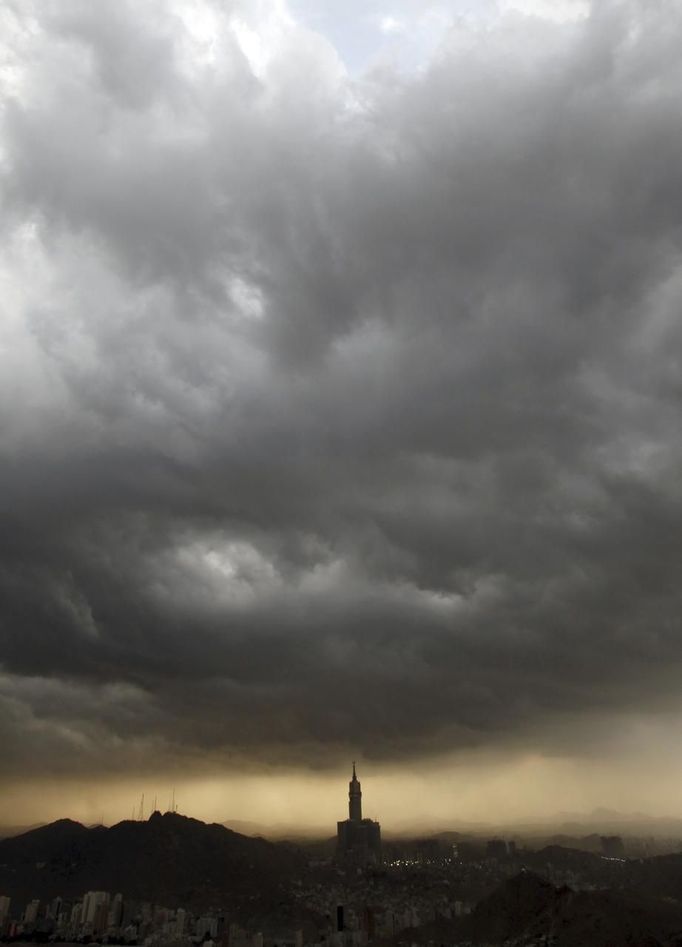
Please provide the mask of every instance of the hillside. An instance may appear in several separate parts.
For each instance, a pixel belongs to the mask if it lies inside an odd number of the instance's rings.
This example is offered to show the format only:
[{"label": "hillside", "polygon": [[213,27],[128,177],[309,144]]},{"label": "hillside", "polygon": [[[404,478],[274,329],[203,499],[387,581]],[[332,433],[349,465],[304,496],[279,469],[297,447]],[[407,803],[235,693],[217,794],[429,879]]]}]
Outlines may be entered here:
[{"label": "hillside", "polygon": [[670,943],[672,937],[682,931],[682,906],[628,892],[602,891],[574,891],[568,887],[556,888],[544,879],[530,872],[523,872],[478,904],[470,920],[472,939],[477,943],[502,943],[505,939],[532,940],[543,934],[554,936],[557,947],[608,947],[615,945],[662,945]]},{"label": "hillside", "polygon": [[211,906],[229,908],[236,913],[249,915],[277,904],[286,881],[300,865],[302,857],[294,846],[274,843],[241,835],[217,824],[208,824],[175,814],[154,813],[147,822],[125,821],[107,829],[103,827],[88,828],[69,820],[62,820],[15,837],[0,841],[0,891],[20,900],[37,897],[42,900],[56,896],[75,897],[88,890],[120,891],[128,898],[152,901],[170,906],[180,905],[201,909]]},{"label": "hillside", "polygon": [[478,945],[517,947],[539,943],[546,936],[555,947],[680,947],[682,943],[682,905],[629,892],[601,891],[577,892],[565,886],[558,889],[545,879],[529,871],[524,871],[501,886],[477,905],[469,917],[449,921],[442,919],[422,927],[405,931],[394,938],[394,944],[467,943]]}]

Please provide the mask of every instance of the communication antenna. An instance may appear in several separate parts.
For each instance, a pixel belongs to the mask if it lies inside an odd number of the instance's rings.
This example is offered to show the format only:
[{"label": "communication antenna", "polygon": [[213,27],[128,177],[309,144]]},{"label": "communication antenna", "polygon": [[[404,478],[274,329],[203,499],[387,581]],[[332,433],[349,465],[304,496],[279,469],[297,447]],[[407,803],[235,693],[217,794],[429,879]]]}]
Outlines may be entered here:
[{"label": "communication antenna", "polygon": [[157,810],[157,797],[155,794],[154,801],[153,812],[156,812]]},{"label": "communication antenna", "polygon": [[139,821],[143,821],[144,817],[144,793],[142,793],[139,810]]},{"label": "communication antenna", "polygon": [[173,787],[172,794],[172,803],[171,810],[174,814],[177,810],[175,802],[175,787]]}]

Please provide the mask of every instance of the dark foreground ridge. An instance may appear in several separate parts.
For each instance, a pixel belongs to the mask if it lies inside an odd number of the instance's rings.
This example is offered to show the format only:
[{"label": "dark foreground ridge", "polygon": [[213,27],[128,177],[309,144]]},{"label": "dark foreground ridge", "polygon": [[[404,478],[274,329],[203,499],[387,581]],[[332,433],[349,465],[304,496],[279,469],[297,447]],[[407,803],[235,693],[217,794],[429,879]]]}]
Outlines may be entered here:
[{"label": "dark foreground ridge", "polygon": [[596,947],[633,944],[650,947],[669,943],[682,944],[682,905],[630,892],[598,891],[574,891],[566,885],[558,889],[534,873],[524,872],[511,880],[499,890],[478,905],[471,918],[475,942],[515,940],[539,940],[542,935],[552,938],[557,947],[582,947],[587,944]]},{"label": "dark foreground ridge", "polygon": [[440,921],[409,932],[409,940],[405,939],[404,932],[393,939],[395,945],[418,944],[483,945],[511,947],[647,947],[682,947],[682,904],[628,892],[602,891],[575,891],[567,886],[556,887],[544,878],[530,871],[523,871],[478,903],[469,917],[450,921]]},{"label": "dark foreground ridge", "polygon": [[253,908],[277,900],[282,883],[301,868],[302,856],[294,846],[241,835],[218,824],[209,824],[174,813],[155,813],[146,821],[124,821],[109,828],[101,827],[87,828],[77,822],[62,820],[15,837],[0,841],[0,892],[20,901],[35,898],[46,900],[55,896],[76,897],[86,890],[123,891],[127,897],[168,905],[188,907],[199,910],[219,903],[239,912],[247,902]]},{"label": "dark foreground ridge", "polygon": [[500,841],[447,843],[435,838],[386,843],[381,863],[360,864],[339,855],[332,844],[297,845],[271,842],[172,813],[154,813],[148,821],[124,821],[114,826],[89,828],[67,819],[0,841],[0,916],[0,934],[6,938],[136,944],[183,947],[201,944],[208,934],[223,947],[365,947],[369,945],[459,947],[682,947],[682,853],[648,859],[613,857],[552,845],[536,851],[508,846]]}]

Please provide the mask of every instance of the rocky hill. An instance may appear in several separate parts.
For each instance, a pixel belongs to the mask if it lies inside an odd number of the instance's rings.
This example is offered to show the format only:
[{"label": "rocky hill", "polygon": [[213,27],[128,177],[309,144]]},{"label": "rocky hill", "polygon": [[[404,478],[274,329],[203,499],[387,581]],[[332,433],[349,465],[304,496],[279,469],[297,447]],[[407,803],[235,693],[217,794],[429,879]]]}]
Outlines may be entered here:
[{"label": "rocky hill", "polygon": [[394,946],[435,943],[455,945],[462,944],[513,947],[527,947],[550,943],[554,947],[682,947],[682,904],[644,896],[635,893],[610,891],[575,891],[566,886],[559,888],[533,872],[525,871],[507,882],[479,903],[469,917],[448,921],[443,919],[420,928],[406,930],[394,938]]},{"label": "rocky hill", "polygon": [[75,897],[88,890],[104,890],[123,893],[126,898],[152,901],[172,907],[178,905],[195,908],[222,907],[242,916],[271,909],[281,901],[288,879],[300,869],[303,856],[294,846],[247,837],[216,824],[208,824],[176,814],[154,813],[148,821],[124,821],[110,828],[87,828],[77,822],[62,820],[15,837],[0,841],[0,892],[25,901],[30,898]]},{"label": "rocky hill", "polygon": [[673,943],[682,932],[682,905],[630,892],[602,891],[574,891],[568,887],[557,888],[544,879],[530,872],[523,872],[478,904],[469,921],[471,938],[477,943],[501,943],[508,941],[524,944],[539,940],[544,935],[552,938],[556,947],[607,947],[631,945],[656,947]]}]

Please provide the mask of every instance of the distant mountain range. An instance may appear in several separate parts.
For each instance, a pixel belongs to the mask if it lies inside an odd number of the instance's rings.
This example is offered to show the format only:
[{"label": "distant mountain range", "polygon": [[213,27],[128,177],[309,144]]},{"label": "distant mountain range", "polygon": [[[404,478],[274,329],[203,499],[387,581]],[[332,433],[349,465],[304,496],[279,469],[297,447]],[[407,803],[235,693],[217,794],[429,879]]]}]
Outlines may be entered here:
[{"label": "distant mountain range", "polygon": [[[447,825],[438,825],[431,822],[408,822],[383,824],[383,836],[388,839],[442,836],[472,836],[486,838],[500,836],[548,839],[564,835],[571,837],[596,834],[620,834],[628,836],[682,838],[682,817],[654,816],[639,812],[625,813],[601,807],[586,813],[562,811],[544,819],[504,823],[453,821]],[[228,819],[221,824],[230,830],[243,835],[273,840],[285,840],[307,842],[326,839],[334,834],[334,826],[303,826],[292,823],[266,823],[249,820]],[[40,827],[45,823],[39,823],[27,826],[0,826],[0,840],[16,836]]]},{"label": "distant mountain range", "polygon": [[602,834],[619,834],[632,837],[682,838],[682,818],[666,816],[657,817],[639,813],[621,813],[614,810],[600,808],[588,813],[560,812],[551,817],[523,822],[490,823],[453,821],[450,825],[437,828],[430,824],[405,823],[401,825],[393,825],[383,831],[386,837],[414,837],[417,833],[426,836],[466,836],[483,837],[505,836],[511,838],[540,839],[563,835],[574,837],[583,835]]},{"label": "distant mountain range", "polygon": [[217,824],[208,824],[176,814],[153,814],[148,821],[124,821],[110,828],[101,827],[87,828],[76,822],[64,820],[0,841],[0,892],[25,901],[31,898],[76,897],[88,890],[120,891],[131,899],[152,901],[172,907],[180,905],[198,910],[210,907],[228,909],[237,916],[250,916],[260,911],[271,912],[280,901],[284,883],[303,865],[303,854],[293,846],[245,836]]},{"label": "distant mountain range", "polygon": [[228,829],[248,836],[266,838],[272,840],[300,842],[320,841],[335,833],[335,826],[319,827],[307,827],[289,823],[281,823],[267,824],[245,820],[228,820],[222,823]]},{"label": "distant mountain range", "polygon": [[[551,817],[526,822],[494,823],[454,821],[449,825],[438,826],[431,822],[408,821],[382,825],[382,833],[385,839],[402,839],[420,837],[468,837],[491,838],[495,836],[545,840],[565,836],[571,839],[598,834],[620,834],[626,836],[666,838],[682,838],[682,818],[649,816],[643,813],[624,813],[604,808],[598,808],[589,813],[560,812]],[[325,838],[333,834],[334,828],[306,827],[283,823],[269,824],[252,821],[228,820],[222,824],[231,829],[246,834],[276,840],[307,841]]]}]

